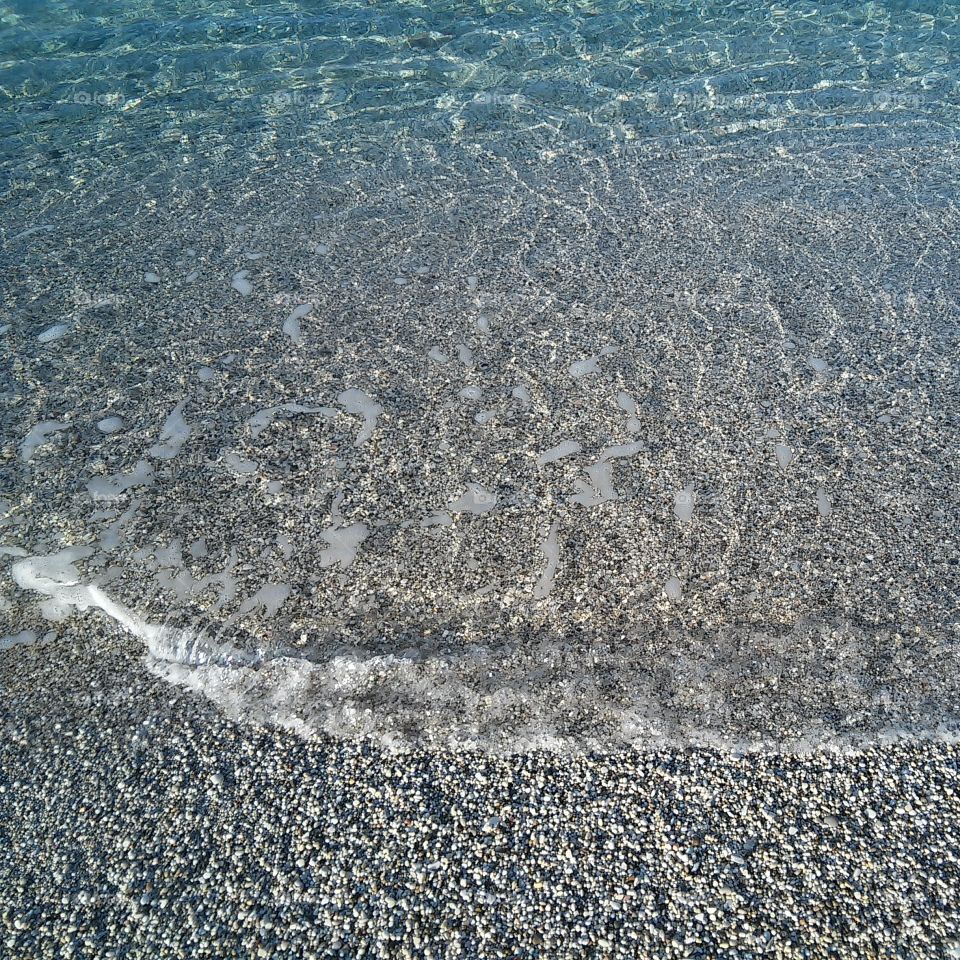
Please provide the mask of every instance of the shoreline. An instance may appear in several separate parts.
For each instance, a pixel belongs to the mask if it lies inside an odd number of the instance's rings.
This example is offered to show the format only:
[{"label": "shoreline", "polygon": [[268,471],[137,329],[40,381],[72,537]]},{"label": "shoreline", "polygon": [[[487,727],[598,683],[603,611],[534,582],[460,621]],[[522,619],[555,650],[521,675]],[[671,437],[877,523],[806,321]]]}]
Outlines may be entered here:
[{"label": "shoreline", "polygon": [[209,701],[151,677],[128,641],[112,631],[97,632],[84,617],[81,635],[68,626],[57,663],[38,647],[0,655],[2,738],[0,745],[0,818],[7,837],[0,853],[0,887],[12,892],[0,914],[7,957],[486,957],[798,956],[949,956],[960,943],[960,922],[954,907],[960,892],[960,746],[933,742],[900,743],[850,755],[732,757],[697,748],[587,756],[528,754],[500,757],[446,751],[388,754],[364,743],[300,737],[226,720]]}]

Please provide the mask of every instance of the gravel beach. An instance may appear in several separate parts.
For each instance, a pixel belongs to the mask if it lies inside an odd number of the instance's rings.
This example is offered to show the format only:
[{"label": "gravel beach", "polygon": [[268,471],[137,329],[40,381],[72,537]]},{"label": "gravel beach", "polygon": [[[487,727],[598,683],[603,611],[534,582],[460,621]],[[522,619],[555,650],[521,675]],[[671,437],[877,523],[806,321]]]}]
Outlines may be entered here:
[{"label": "gravel beach", "polygon": [[645,3],[290,2],[26,0],[0,6],[0,284],[0,959],[220,960],[798,958],[946,960],[960,956],[960,505],[957,319],[960,313],[959,7],[940,3]]},{"label": "gravel beach", "polygon": [[0,659],[2,739],[0,743],[0,933],[3,956],[13,958],[348,957],[624,957],[945,958],[960,954],[960,752],[955,746],[924,741],[879,747],[848,756],[822,752],[808,757],[739,756],[692,749],[575,757],[536,753],[504,758],[465,753],[385,753],[372,744],[302,738],[229,723],[206,699],[170,687],[141,669],[138,651],[89,619],[47,645],[34,646],[18,661]]}]

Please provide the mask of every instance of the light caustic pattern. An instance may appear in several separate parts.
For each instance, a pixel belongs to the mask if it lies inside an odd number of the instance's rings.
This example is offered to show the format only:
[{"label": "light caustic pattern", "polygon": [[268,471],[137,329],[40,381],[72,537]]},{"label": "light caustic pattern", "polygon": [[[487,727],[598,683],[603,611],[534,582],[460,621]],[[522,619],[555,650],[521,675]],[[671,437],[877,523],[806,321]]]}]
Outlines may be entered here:
[{"label": "light caustic pattern", "polygon": [[114,623],[143,645],[152,669],[203,692],[236,717],[403,745],[578,749],[695,741],[794,748],[920,731],[948,736],[956,721],[957,434],[955,324],[958,286],[955,119],[955,11],[819,5],[815,12],[764,6],[624,11],[532,4],[472,21],[457,7],[346,6],[301,18],[287,7],[259,20],[208,4],[217,39],[158,2],[173,24],[161,57],[132,4],[115,37],[127,60],[82,40],[83,25],[20,22],[2,38],[25,92],[4,143],[2,172],[12,188],[2,252],[13,289],[0,324],[4,374],[0,629],[2,657],[21,657],[36,641],[97,644],[95,624]]}]

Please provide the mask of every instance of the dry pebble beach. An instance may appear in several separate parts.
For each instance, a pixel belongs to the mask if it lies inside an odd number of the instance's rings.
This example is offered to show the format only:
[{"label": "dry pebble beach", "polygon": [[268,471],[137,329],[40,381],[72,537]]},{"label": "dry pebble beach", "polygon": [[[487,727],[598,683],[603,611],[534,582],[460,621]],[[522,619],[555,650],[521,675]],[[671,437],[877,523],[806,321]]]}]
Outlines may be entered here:
[{"label": "dry pebble beach", "polygon": [[5,960],[596,958],[866,958],[940,960],[960,956],[960,523],[958,350],[958,12],[952,4],[568,3],[263,3],[79,0],[24,3],[0,8],[0,188],[0,867],[0,956]]}]

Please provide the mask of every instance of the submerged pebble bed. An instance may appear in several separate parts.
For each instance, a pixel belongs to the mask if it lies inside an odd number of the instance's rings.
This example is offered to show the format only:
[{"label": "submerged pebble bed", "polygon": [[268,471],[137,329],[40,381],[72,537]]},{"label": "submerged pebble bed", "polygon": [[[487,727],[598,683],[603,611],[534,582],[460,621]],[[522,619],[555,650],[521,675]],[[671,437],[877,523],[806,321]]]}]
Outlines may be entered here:
[{"label": "submerged pebble bed", "polygon": [[[44,616],[65,617],[92,586],[142,640],[159,669],[202,690],[235,714],[303,730],[379,738],[386,744],[469,746],[497,750],[701,742],[802,748],[871,734],[937,730],[956,721],[956,419],[951,322],[956,280],[950,230],[927,232],[931,206],[943,200],[933,173],[951,152],[941,149],[920,169],[891,154],[840,152],[833,165],[848,178],[910,177],[893,215],[868,200],[840,217],[825,196],[820,209],[799,210],[793,197],[756,209],[738,195],[683,205],[663,203],[683,181],[661,169],[658,202],[647,197],[632,158],[607,163],[602,215],[559,201],[595,185],[595,170],[566,169],[545,195],[519,196],[503,222],[504,196],[472,200],[470,242],[439,187],[408,196],[398,220],[386,215],[399,184],[370,183],[369,211],[323,212],[315,184],[287,189],[283,172],[257,179],[254,199],[227,213],[168,198],[132,223],[102,225],[100,253],[52,283],[49,271],[91,228],[82,218],[28,239],[23,315],[5,335],[13,360],[7,394],[3,542],[12,576],[3,585],[4,634],[45,633]],[[43,339],[52,317],[75,317],[58,340]],[[795,165],[770,153],[769,176]],[[540,269],[519,252],[534,243]]]}]

